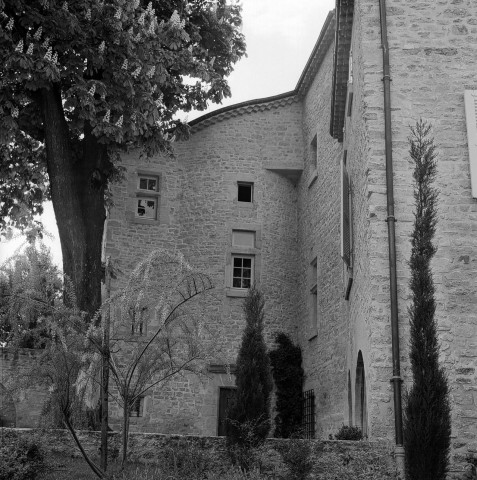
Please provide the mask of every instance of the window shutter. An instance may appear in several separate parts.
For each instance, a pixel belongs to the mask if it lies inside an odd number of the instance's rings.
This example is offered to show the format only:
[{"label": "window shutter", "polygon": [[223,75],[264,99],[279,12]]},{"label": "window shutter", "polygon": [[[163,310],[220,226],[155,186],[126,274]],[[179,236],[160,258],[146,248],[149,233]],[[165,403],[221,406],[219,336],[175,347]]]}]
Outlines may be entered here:
[{"label": "window shutter", "polygon": [[466,90],[464,93],[464,99],[466,116],[467,128],[468,146],[469,150],[470,168],[472,195],[473,198],[477,198],[477,90]]},{"label": "window shutter", "polygon": [[351,266],[351,234],[350,201],[350,194],[349,179],[345,161],[346,161],[344,156],[341,165],[341,257],[347,266]]}]

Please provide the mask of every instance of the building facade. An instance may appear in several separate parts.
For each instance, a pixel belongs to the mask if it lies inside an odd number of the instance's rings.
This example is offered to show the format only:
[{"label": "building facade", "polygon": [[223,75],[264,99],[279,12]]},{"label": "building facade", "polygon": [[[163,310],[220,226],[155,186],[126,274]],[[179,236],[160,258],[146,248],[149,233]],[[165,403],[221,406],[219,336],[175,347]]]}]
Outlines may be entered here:
[{"label": "building facade", "polygon": [[[442,359],[451,385],[453,454],[456,460],[477,449],[477,171],[472,192],[472,169],[477,169],[477,4],[472,0],[386,0],[338,0],[336,11],[330,13],[295,90],[281,95],[247,102],[215,111],[191,122],[191,139],[175,145],[175,158],[142,158],[136,151],[122,157],[127,180],[114,188],[114,206],[107,221],[104,249],[124,273],[132,269],[137,260],[156,248],[179,249],[194,266],[210,274],[216,286],[210,305],[209,327],[223,333],[216,340],[233,363],[245,324],[241,303],[251,282],[258,284],[266,299],[266,340],[272,346],[274,331],[285,331],[302,347],[305,373],[304,390],[314,392],[316,433],[327,437],[344,423],[359,425],[370,439],[394,439],[393,371],[388,226],[390,219],[387,203],[386,159],[391,151],[393,160],[397,301],[402,387],[409,387],[408,330],[410,233],[413,219],[412,162],[409,155],[409,127],[421,118],[431,123],[438,154],[439,213],[436,240],[438,251],[432,265],[436,287],[438,327]],[[214,435],[220,433],[221,411],[234,381],[223,365],[210,365],[207,381],[185,377],[147,395],[139,417],[132,419],[133,430]],[[382,26],[386,24],[390,70],[390,102],[385,105]],[[385,132],[386,112],[390,112],[389,132]]]}]

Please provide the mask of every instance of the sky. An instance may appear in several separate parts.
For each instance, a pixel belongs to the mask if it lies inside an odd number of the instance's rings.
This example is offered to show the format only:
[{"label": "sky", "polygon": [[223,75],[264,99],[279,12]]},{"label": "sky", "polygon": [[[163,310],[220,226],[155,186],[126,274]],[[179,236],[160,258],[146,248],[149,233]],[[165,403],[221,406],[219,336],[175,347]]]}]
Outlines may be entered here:
[{"label": "sky", "polygon": [[[229,78],[232,96],[224,100],[221,105],[213,105],[205,112],[190,112],[187,119],[191,120],[206,113],[229,105],[284,93],[294,89],[316,42],[328,13],[335,7],[335,0],[242,0],[243,33],[247,44],[247,57],[242,59],[235,67],[234,71]],[[47,232],[54,238],[45,238],[45,243],[50,247],[54,262],[61,266],[61,250],[52,205],[48,203],[42,218]],[[21,249],[25,241],[20,235],[12,240],[1,244],[0,255],[0,264]]]}]

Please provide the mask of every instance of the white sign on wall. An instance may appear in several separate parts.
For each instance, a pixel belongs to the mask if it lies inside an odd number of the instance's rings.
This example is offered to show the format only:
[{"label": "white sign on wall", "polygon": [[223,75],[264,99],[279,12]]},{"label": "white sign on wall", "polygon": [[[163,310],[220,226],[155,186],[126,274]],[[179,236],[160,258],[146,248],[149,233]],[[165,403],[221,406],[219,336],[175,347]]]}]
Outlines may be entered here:
[{"label": "white sign on wall", "polygon": [[472,196],[473,198],[477,198],[477,90],[465,90],[464,95],[465,111],[466,115],[467,131],[469,153]]}]

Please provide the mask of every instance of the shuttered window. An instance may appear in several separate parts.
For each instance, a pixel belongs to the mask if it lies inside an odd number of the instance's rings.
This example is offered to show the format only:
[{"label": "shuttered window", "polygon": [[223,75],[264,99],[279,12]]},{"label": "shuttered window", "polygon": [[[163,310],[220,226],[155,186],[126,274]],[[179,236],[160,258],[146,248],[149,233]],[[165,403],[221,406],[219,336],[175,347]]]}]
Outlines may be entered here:
[{"label": "shuttered window", "polygon": [[477,198],[477,90],[466,90],[464,96],[467,128],[468,146],[469,150],[470,170],[472,194],[472,198]]},{"label": "shuttered window", "polygon": [[350,186],[348,173],[346,165],[346,152],[345,150],[341,165],[341,256],[343,260],[348,267],[351,267],[351,243],[352,239],[351,230],[351,219],[350,196]]}]

